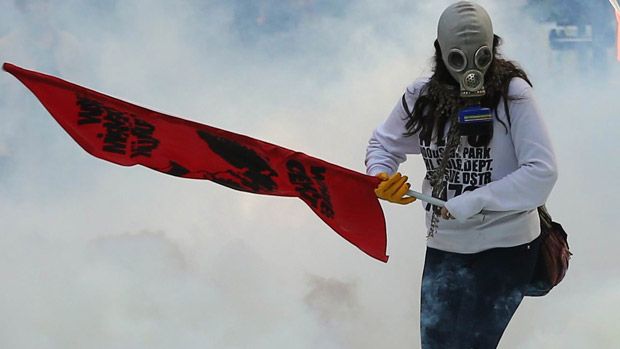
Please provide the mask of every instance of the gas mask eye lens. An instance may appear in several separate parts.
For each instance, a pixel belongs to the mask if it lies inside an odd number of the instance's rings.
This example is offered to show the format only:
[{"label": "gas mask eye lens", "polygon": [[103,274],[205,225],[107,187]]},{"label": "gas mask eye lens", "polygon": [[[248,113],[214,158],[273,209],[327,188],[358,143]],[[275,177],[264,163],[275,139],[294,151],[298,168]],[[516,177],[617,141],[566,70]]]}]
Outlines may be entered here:
[{"label": "gas mask eye lens", "polygon": [[492,59],[492,53],[489,47],[487,46],[483,46],[479,48],[475,54],[475,58],[474,58],[476,66],[480,69],[484,69],[485,68],[491,63]]},{"label": "gas mask eye lens", "polygon": [[467,61],[465,55],[462,51],[455,49],[454,49],[450,51],[447,59],[448,63],[451,67],[453,69],[458,72],[463,71],[467,65]]}]

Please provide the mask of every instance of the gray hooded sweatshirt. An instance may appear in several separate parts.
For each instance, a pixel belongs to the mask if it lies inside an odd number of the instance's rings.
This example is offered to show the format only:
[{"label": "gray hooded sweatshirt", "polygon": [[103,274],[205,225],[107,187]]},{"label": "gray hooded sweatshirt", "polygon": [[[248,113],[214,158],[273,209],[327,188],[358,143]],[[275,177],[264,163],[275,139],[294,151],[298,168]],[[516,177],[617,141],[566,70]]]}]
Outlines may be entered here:
[{"label": "gray hooded sweatshirt", "polygon": [[[536,208],[545,203],[557,178],[556,161],[547,131],[533,96],[531,87],[522,79],[514,78],[509,85],[509,96],[517,99],[509,101],[511,123],[507,120],[501,99],[495,116],[504,122],[508,130],[495,119],[493,137],[488,146],[471,146],[465,137],[461,137],[461,145],[447,167],[447,199],[446,207],[455,219],[449,220],[440,219],[435,234],[427,242],[429,247],[456,253],[475,253],[495,247],[510,247],[530,242],[540,235],[539,219]],[[366,155],[366,166],[368,175],[375,175],[381,172],[394,173],[409,154],[421,154],[429,171],[439,167],[444,146],[438,146],[435,139],[429,145],[421,141],[417,134],[408,137],[404,136],[407,114],[400,100],[386,120],[375,129],[369,142]],[[428,79],[419,79],[407,87],[404,98],[411,109]],[[432,189],[427,175],[423,182],[422,192],[431,196]],[[426,210],[426,224],[429,229],[432,213],[430,205],[421,202]]]}]

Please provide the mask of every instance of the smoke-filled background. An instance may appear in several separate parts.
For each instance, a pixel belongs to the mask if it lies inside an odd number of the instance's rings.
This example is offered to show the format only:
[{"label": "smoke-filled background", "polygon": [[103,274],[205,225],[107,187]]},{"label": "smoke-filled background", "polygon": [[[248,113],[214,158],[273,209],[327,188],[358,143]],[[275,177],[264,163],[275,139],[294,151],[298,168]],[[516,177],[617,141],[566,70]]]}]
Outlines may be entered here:
[{"label": "smoke-filled background", "polygon": [[[419,290],[426,238],[422,207],[383,204],[388,227],[390,261],[385,265],[366,256],[327,227],[299,200],[244,194],[209,182],[179,179],[139,167],[120,167],[89,156],[61,129],[30,93],[8,73],[0,74],[0,348],[418,348]],[[251,136],[313,155],[362,172],[365,147],[372,130],[385,118],[412,79],[430,72],[437,18],[450,1],[416,1],[240,0],[222,1],[110,0],[106,1],[0,0],[0,60],[54,75],[149,108]],[[560,176],[547,207],[567,231],[574,256],[566,280],[543,299],[525,298],[502,339],[501,348],[620,348],[620,275],[618,271],[620,238],[617,227],[619,159],[620,62],[615,62],[613,11],[607,0],[557,1],[485,1],[480,1],[493,17],[496,33],[504,38],[503,55],[520,63],[530,75],[558,157]],[[412,157],[401,169],[418,189],[425,171],[422,160]]]}]

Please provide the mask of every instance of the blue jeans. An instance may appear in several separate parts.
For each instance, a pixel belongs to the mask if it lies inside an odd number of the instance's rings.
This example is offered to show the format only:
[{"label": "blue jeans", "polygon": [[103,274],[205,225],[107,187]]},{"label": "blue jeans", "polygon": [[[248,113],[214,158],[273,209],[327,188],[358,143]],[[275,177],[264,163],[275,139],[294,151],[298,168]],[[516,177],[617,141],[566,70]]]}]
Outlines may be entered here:
[{"label": "blue jeans", "polygon": [[473,254],[463,254],[447,252],[427,247],[421,290],[421,314],[420,321],[422,349],[487,349],[496,348],[505,329],[524,296],[525,289],[532,277],[537,259],[540,242],[539,236],[530,243],[508,248],[496,248]]}]

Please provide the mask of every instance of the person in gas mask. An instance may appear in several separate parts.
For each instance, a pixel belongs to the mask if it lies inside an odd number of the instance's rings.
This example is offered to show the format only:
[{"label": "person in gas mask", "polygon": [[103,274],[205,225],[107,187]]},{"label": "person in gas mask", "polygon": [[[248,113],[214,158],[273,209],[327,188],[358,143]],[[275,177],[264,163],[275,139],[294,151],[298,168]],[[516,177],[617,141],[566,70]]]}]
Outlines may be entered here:
[{"label": "person in gas mask", "polygon": [[407,154],[422,154],[427,170],[422,186],[422,192],[447,201],[444,208],[425,204],[428,239],[421,289],[421,334],[422,348],[495,348],[512,316],[521,302],[534,270],[540,243],[540,228],[537,207],[544,204],[557,178],[556,161],[545,126],[534,99],[530,82],[525,72],[515,64],[502,58],[497,51],[501,39],[493,32],[491,19],[485,10],[475,2],[461,1],[450,6],[442,13],[438,25],[433,74],[430,78],[421,78],[409,85],[388,118],[374,131],[368,145],[366,157],[367,173],[383,179],[376,191],[379,198],[402,204],[409,204],[416,199],[405,195],[409,188],[406,177],[397,172],[399,164],[405,160]]}]

